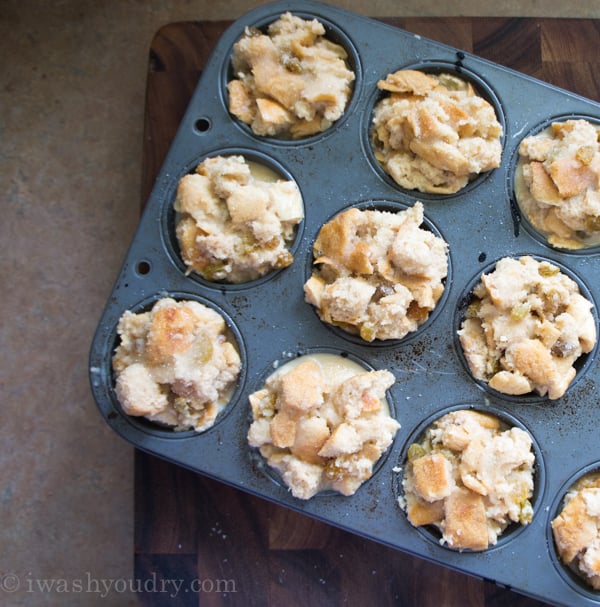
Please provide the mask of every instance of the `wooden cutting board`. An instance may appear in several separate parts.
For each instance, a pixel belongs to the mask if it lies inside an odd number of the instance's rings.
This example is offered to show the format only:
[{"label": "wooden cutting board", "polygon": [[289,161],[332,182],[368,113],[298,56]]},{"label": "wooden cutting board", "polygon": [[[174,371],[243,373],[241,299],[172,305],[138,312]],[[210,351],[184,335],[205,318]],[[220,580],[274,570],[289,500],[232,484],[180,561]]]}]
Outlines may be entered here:
[{"label": "wooden cutting board", "polygon": [[[142,605],[232,605],[266,607],[361,605],[490,607],[504,605],[520,607],[542,607],[546,604],[515,592],[366,540],[252,496],[136,450],[135,455],[135,580],[149,581],[139,599]],[[507,18],[393,18],[384,22],[485,58],[600,102],[599,54],[600,20]],[[143,149],[142,207],[146,201],[210,51],[230,22],[185,22],[166,25],[155,34],[149,52]]]}]

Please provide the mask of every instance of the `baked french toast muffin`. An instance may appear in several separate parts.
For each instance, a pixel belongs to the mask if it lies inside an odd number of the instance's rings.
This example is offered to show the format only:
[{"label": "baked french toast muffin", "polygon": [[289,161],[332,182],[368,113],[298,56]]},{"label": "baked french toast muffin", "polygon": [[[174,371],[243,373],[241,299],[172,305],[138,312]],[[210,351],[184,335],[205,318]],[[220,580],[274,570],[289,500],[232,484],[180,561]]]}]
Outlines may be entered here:
[{"label": "baked french toast muffin", "polygon": [[535,393],[553,400],[562,397],[576,375],[575,363],[584,354],[591,352],[596,342],[596,323],[592,310],[594,304],[582,295],[576,282],[550,262],[537,260],[529,255],[518,258],[507,257],[499,260],[493,271],[483,275],[473,291],[473,298],[458,333],[464,354],[473,377],[486,383],[494,390],[510,395],[521,395]]},{"label": "baked french toast muffin", "polygon": [[288,267],[294,261],[290,249],[295,237],[298,224],[303,220],[304,212],[302,197],[295,182],[281,178],[267,167],[248,160],[242,155],[224,156],[217,155],[204,160],[197,166],[195,172],[184,176],[179,180],[174,207],[176,214],[176,233],[182,258],[189,273],[194,272],[212,282],[242,283],[260,278],[272,271]]},{"label": "baked french toast muffin", "polygon": [[559,514],[553,519],[551,524],[556,548],[562,562],[583,579],[585,583],[595,590],[600,590],[600,471],[584,475],[566,494],[563,506]]},{"label": "baked french toast muffin", "polygon": [[520,144],[514,184],[516,200],[522,212],[533,227],[541,233],[553,247],[576,250],[600,245],[600,126],[584,119],[570,119],[552,124],[538,133],[525,138]]},{"label": "baked french toast muffin", "polygon": [[375,105],[372,122],[372,143],[375,156],[383,168],[397,184],[405,188],[433,194],[452,194],[458,192],[478,175],[498,167],[501,163],[503,130],[492,105],[478,94],[470,82],[450,74],[430,74],[416,70],[399,70],[378,82],[378,88],[387,94]]},{"label": "baked french toast muffin", "polygon": [[357,363],[345,357],[330,354],[318,353],[303,356],[284,365],[266,379],[265,386],[249,396],[253,420],[248,432],[249,446],[258,448],[268,465],[277,470],[294,497],[306,500],[323,491],[332,490],[346,496],[352,495],[372,475],[374,466],[390,445],[400,425],[390,414],[386,393],[396,380],[389,371],[367,371]]},{"label": "baked french toast muffin", "polygon": [[125,311],[119,321],[117,330],[120,341],[112,358],[116,395],[126,415],[145,418],[158,424],[178,430],[204,431],[213,425],[218,415],[228,403],[240,373],[241,361],[236,347],[228,335],[225,321],[221,315],[210,307],[195,301],[177,301],[167,296],[158,300],[149,311],[137,313]]},{"label": "baked french toast muffin", "polygon": [[325,27],[317,19],[307,20],[287,12],[269,25],[265,33],[249,27],[242,38],[235,44],[231,61],[233,77],[228,84],[229,109],[232,114],[248,125],[256,135],[294,139],[300,139],[323,132],[332,126],[343,115],[351,96],[355,73],[349,68],[347,52],[343,47],[327,38]]},{"label": "baked french toast muffin", "polygon": [[314,306],[322,321],[341,328],[349,333],[359,335],[364,341],[399,339],[416,330],[427,320],[444,292],[444,281],[448,271],[447,243],[431,231],[422,227],[425,212],[422,203],[417,202],[410,208],[397,212],[352,208],[339,214],[322,227],[313,246],[314,264],[312,275],[304,284],[305,300]]},{"label": "baked french toast muffin", "polygon": [[413,526],[433,526],[439,530],[442,542],[452,549],[482,551],[495,544],[508,526],[512,524],[528,525],[533,517],[532,499],[534,487],[533,475],[535,459],[530,435],[522,429],[504,424],[494,415],[469,409],[462,409],[445,414],[426,429],[424,436],[409,446],[402,484],[404,494],[399,501]]}]

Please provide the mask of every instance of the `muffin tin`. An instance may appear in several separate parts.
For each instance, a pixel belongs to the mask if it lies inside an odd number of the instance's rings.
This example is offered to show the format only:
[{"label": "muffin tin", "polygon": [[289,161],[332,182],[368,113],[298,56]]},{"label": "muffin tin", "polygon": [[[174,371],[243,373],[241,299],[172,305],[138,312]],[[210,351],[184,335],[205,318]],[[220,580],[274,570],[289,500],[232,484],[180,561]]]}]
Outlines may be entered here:
[{"label": "muffin tin", "polygon": [[[568,485],[583,472],[600,467],[596,396],[600,375],[596,347],[581,366],[576,380],[561,399],[511,398],[485,390],[471,377],[461,357],[455,329],[474,281],[501,257],[529,254],[547,259],[565,269],[580,282],[595,305],[600,299],[598,250],[569,252],[553,249],[522,227],[511,187],[517,148],[522,138],[555,117],[600,118],[599,104],[458,50],[322,3],[281,1],[259,7],[234,22],[218,42],[198,84],[153,189],[94,336],[89,359],[91,389],[107,425],[138,448],[248,492],[365,537],[557,605],[600,605],[600,594],[573,577],[557,559],[549,529]],[[247,446],[246,435],[250,422],[248,394],[260,388],[266,374],[281,362],[312,351],[336,352],[362,362],[368,368],[389,369],[397,379],[388,396],[401,427],[372,477],[351,498],[329,493],[304,501],[294,498]],[[405,450],[424,423],[459,405],[491,410],[526,429],[533,437],[537,455],[535,509],[532,524],[506,536],[484,553],[455,552],[432,540],[431,534],[411,526],[397,501]],[[448,242],[450,266],[445,293],[429,323],[401,340],[366,343],[323,324],[304,298],[303,285],[310,274],[313,242],[322,224],[346,207],[411,206],[418,199],[424,203],[427,224]],[[210,430],[175,432],[123,413],[115,396],[111,360],[117,342],[116,325],[124,310],[141,311],[166,294],[177,299],[192,298],[216,309],[223,315],[237,341],[242,361],[242,371],[234,397]],[[293,246],[294,264],[251,283],[232,285],[211,283],[186,273],[177,251],[172,206],[178,181],[207,156],[236,153],[263,162],[296,181],[304,198],[305,216]],[[472,78],[482,93],[492,100],[504,128],[502,166],[479,177],[457,194],[440,197],[401,189],[382,173],[370,149],[369,127],[379,79],[396,70],[407,67],[449,71]],[[323,22],[330,37],[345,47],[356,75],[353,96],[343,117],[324,133],[296,142],[257,137],[228,113],[226,85],[232,48],[246,27],[264,27],[286,11]]]}]

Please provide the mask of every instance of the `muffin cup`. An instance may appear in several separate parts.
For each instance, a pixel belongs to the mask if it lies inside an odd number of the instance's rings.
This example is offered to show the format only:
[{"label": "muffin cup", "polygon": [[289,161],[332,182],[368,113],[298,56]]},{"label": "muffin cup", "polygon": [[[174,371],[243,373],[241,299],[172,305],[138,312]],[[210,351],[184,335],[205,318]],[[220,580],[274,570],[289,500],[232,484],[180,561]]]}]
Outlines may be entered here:
[{"label": "muffin cup", "polygon": [[[174,179],[166,200],[170,203],[163,206],[162,213],[162,234],[164,245],[169,254],[174,265],[187,277],[205,287],[218,289],[241,290],[248,288],[269,280],[281,272],[285,272],[289,266],[284,268],[274,268],[263,275],[251,280],[240,282],[233,282],[226,280],[208,280],[195,271],[188,268],[183,260],[180,246],[176,234],[176,230],[178,214],[173,207],[176,198],[178,185],[181,178],[195,172],[195,168],[205,160],[220,156],[224,157],[241,156],[248,162],[264,167],[283,180],[295,183],[302,195],[299,185],[288,170],[279,162],[261,151],[244,148],[227,148],[216,150],[196,160],[185,167],[183,172]],[[296,255],[303,232],[305,222],[303,218],[295,227],[295,236],[287,249],[294,257],[293,263],[297,262]],[[303,208],[305,204],[303,199]]]},{"label": "muffin cup", "polygon": [[555,496],[548,512],[547,533],[547,541],[552,562],[562,580],[579,595],[588,600],[600,602],[600,590],[593,589],[580,573],[576,569],[575,565],[564,564],[558,553],[552,529],[551,523],[560,513],[564,504],[565,497],[568,492],[576,483],[589,474],[600,474],[600,460],[587,465],[580,469],[565,482]]},{"label": "muffin cup", "polygon": [[[535,456],[533,471],[534,488],[531,500],[534,521],[540,516],[539,511],[545,491],[546,480],[545,466],[541,449],[532,433],[520,419],[498,407],[485,404],[465,403],[450,406],[434,413],[422,421],[411,433],[403,445],[396,466],[394,467],[393,488],[398,507],[402,510],[402,516],[408,518],[402,506],[405,494],[403,486],[404,473],[408,460],[408,451],[411,444],[420,442],[423,438],[426,431],[433,423],[447,414],[455,411],[468,410],[495,416],[504,425],[508,428],[517,427],[526,432],[532,438],[532,450]],[[441,532],[432,525],[420,526],[414,526],[408,522],[409,526],[418,534],[427,541],[448,551],[467,554],[472,553],[479,554],[501,549],[521,535],[526,533],[533,521],[527,525],[520,524],[515,522],[509,524],[498,538],[496,544],[490,546],[483,551],[477,551],[453,548],[441,542]]]},{"label": "muffin cup", "polygon": [[[542,403],[547,406],[552,406],[554,401],[550,400],[547,395],[542,396],[534,392],[521,395],[513,395],[501,392],[492,388],[486,381],[473,376],[459,338],[458,333],[466,316],[469,306],[473,300],[473,290],[480,283],[482,274],[488,274],[494,270],[498,259],[486,266],[469,281],[458,301],[455,309],[453,334],[457,355],[470,378],[485,392],[494,397],[517,404],[529,405]],[[574,363],[576,374],[566,390],[565,395],[575,390],[576,386],[587,373],[595,360],[598,347],[598,315],[593,296],[590,290],[578,275],[558,261],[538,255],[524,253],[509,256],[515,259],[525,256],[530,256],[539,261],[546,261],[559,268],[561,272],[573,280],[577,285],[581,294],[592,303],[592,313],[596,329],[596,342],[591,352],[582,354]]]},{"label": "muffin cup", "polygon": [[[369,363],[348,351],[335,348],[320,347],[294,352],[284,353],[282,357],[276,360],[266,369],[262,373],[255,383],[254,388],[250,391],[253,393],[263,388],[268,378],[294,361],[305,356],[318,355],[328,355],[338,357],[360,367],[364,372],[376,371]],[[253,470],[265,476],[279,487],[287,491],[291,490],[283,480],[281,474],[268,463],[266,458],[262,455],[257,447],[248,446],[249,456]],[[385,451],[373,465],[371,476],[360,484],[356,491],[360,491],[374,479],[385,463],[393,447],[394,441],[391,446]],[[318,498],[335,496],[341,499],[348,499],[353,496],[345,496],[341,493],[333,489],[324,489],[315,494],[310,500]],[[386,403],[391,417],[397,419],[396,408],[389,389],[386,393]],[[248,421],[248,426],[254,421],[252,413],[249,410]]]},{"label": "muffin cup", "polygon": [[[317,20],[322,24],[325,30],[324,39],[342,47],[347,55],[345,62],[349,70],[354,73],[355,78],[351,85],[351,92],[343,114],[327,128],[321,132],[295,139],[284,136],[261,135],[254,133],[251,127],[236,116],[231,114],[232,121],[247,135],[251,138],[277,146],[297,146],[310,145],[323,138],[328,136],[331,131],[342,128],[347,115],[355,111],[356,101],[356,90],[360,91],[362,86],[362,72],[359,54],[351,39],[339,25],[320,15],[304,10],[292,10],[292,15],[308,21]],[[236,77],[230,60],[223,64],[221,75],[221,95],[225,108],[229,113],[229,99],[228,84]],[[283,13],[278,13],[264,17],[247,26],[251,29],[256,29],[264,35],[270,25],[281,17]],[[237,38],[229,50],[228,57],[232,58],[234,46],[239,40]]]},{"label": "muffin cup", "polygon": [[[381,339],[377,338],[370,342],[363,339],[358,335],[325,321],[319,321],[329,330],[352,344],[371,347],[395,347],[406,344],[420,337],[424,332],[428,330],[442,311],[449,296],[450,286],[452,282],[452,272],[451,251],[447,252],[447,275],[443,280],[444,290],[435,306],[429,313],[427,318],[415,330],[408,333],[402,338]],[[323,226],[339,215],[353,208],[363,211],[378,211],[396,213],[405,211],[413,206],[401,202],[388,200],[370,200],[356,203],[341,209],[334,215],[325,221]],[[439,230],[427,216],[427,208],[420,228],[445,241],[444,237]],[[312,275],[316,267],[312,247],[308,255],[305,268],[305,283]],[[316,309],[311,304],[311,307],[318,316]],[[317,232],[315,239],[319,236]]]},{"label": "muffin cup", "polygon": [[[454,198],[465,195],[475,189],[491,175],[495,169],[472,175],[467,182],[459,191],[451,193],[433,193],[404,187],[396,182],[376,157],[373,140],[373,119],[376,108],[381,101],[388,97],[390,93],[375,88],[370,95],[365,113],[365,119],[362,130],[363,146],[366,156],[375,172],[382,180],[393,188],[408,195],[415,196],[424,201],[439,202],[448,201]],[[446,74],[459,79],[473,86],[477,94],[491,105],[502,128],[502,134],[500,138],[503,158],[505,153],[506,141],[506,119],[504,109],[493,88],[477,73],[462,65],[461,61],[458,57],[455,63],[451,63],[441,60],[429,60],[396,68],[400,70],[413,70],[434,76],[441,74]],[[381,74],[380,79],[384,80],[388,74]]]},{"label": "muffin cup", "polygon": [[112,334],[111,358],[106,361],[107,368],[105,372],[110,379],[110,393],[113,409],[108,415],[114,421],[117,416],[124,419],[138,430],[158,438],[188,438],[194,436],[198,436],[210,431],[223,421],[237,402],[244,388],[247,364],[246,362],[243,338],[232,318],[212,302],[206,299],[190,293],[160,293],[143,300],[128,310],[135,314],[149,312],[158,301],[166,297],[170,298],[178,302],[187,301],[195,301],[218,313],[223,319],[226,325],[225,334],[229,342],[234,346],[240,357],[241,362],[239,376],[227,402],[209,427],[200,431],[192,429],[178,430],[166,424],[151,420],[144,416],[135,416],[126,413],[120,403],[115,390],[116,374],[112,366],[112,358],[120,342],[117,332],[117,325],[115,324]]},{"label": "muffin cup", "polygon": [[[551,243],[549,239],[554,233],[549,230],[544,231],[541,227],[536,227],[533,220],[528,214],[521,201],[519,194],[521,187],[526,188],[525,184],[520,185],[522,178],[521,169],[521,157],[519,153],[519,146],[517,145],[510,160],[507,185],[509,198],[516,215],[518,225],[522,225],[530,236],[545,247],[568,254],[586,256],[600,254],[600,230],[597,231],[597,235],[594,239],[590,239],[590,244],[586,244],[582,240],[580,249],[574,245],[569,247]],[[583,120],[596,125],[600,131],[600,118],[591,116],[569,114],[549,117],[533,127],[520,141],[539,134],[550,127],[554,123],[563,123],[569,120]],[[574,239],[578,238],[577,232]]]}]

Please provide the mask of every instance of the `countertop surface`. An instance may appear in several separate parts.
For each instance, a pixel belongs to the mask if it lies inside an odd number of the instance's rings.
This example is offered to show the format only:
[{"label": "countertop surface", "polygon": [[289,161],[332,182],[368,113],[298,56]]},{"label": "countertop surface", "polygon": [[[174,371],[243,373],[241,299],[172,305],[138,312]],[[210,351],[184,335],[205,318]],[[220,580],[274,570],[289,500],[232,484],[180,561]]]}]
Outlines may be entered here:
[{"label": "countertop surface", "polygon": [[[140,209],[207,54],[219,30],[206,31],[207,22],[236,19],[262,0],[172,0],[62,0],[54,2],[3,0],[0,4],[0,169],[2,216],[0,223],[0,276],[2,281],[0,395],[4,412],[0,426],[0,604],[7,607],[104,606],[199,604],[172,587],[161,593],[156,572],[168,572],[172,581],[216,574],[198,566],[223,568],[220,573],[240,572],[234,600],[249,605],[251,593],[282,603],[357,604],[364,593],[380,603],[428,605],[501,604],[523,600],[517,595],[388,550],[273,507],[139,453],[109,429],[98,413],[90,391],[88,355],[93,333],[137,225]],[[566,3],[562,0],[402,0],[334,0],[332,4],[374,17],[410,17],[406,27],[513,67],[598,100],[598,39],[598,0]],[[218,604],[229,599],[205,585],[200,604]],[[182,23],[185,41],[168,33]],[[166,64],[148,62],[151,51]],[[337,567],[346,558],[355,566]],[[176,61],[167,51],[172,43]]]}]

